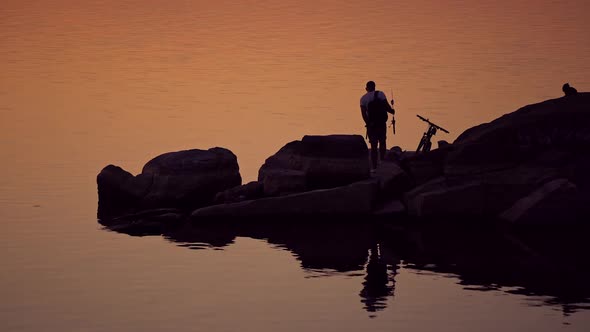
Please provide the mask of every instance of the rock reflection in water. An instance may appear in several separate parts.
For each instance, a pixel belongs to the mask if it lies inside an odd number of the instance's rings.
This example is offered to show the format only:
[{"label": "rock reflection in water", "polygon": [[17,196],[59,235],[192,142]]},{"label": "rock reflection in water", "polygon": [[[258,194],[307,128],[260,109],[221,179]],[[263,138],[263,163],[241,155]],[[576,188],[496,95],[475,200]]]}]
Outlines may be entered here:
[{"label": "rock reflection in water", "polygon": [[503,291],[509,294],[531,296],[530,305],[560,307],[565,317],[577,311],[590,309],[590,263],[587,259],[590,247],[587,241],[589,230],[585,228],[555,230],[529,229],[524,230],[486,229],[462,229],[442,227],[432,227],[408,233],[405,237],[410,243],[404,245],[405,250],[404,257],[405,267],[422,271],[426,270],[442,274],[450,274],[456,276],[465,290],[480,291]]},{"label": "rock reflection in water", "polygon": [[292,253],[300,262],[303,269],[318,271],[328,271],[325,275],[358,272],[365,275],[360,296],[365,310],[372,313],[385,309],[388,297],[393,296],[395,282],[393,278],[399,267],[399,260],[386,259],[381,253],[376,233],[375,225],[347,222],[326,222],[315,224],[307,222],[301,223],[275,223],[248,222],[239,225],[232,223],[219,223],[196,226],[187,226],[164,235],[168,240],[182,243],[179,245],[191,248],[203,248],[207,245],[213,248],[221,248],[231,244],[236,237],[247,237],[265,240],[269,243],[284,248]]},{"label": "rock reflection in water", "polygon": [[[590,309],[590,263],[586,260],[589,246],[585,241],[589,230],[574,230],[563,233],[547,232],[517,232],[491,228],[466,229],[444,226],[386,231],[381,225],[358,222],[326,221],[312,222],[278,220],[263,222],[243,220],[239,222],[215,222],[193,225],[186,223],[164,229],[161,234],[170,241],[191,249],[220,249],[233,243],[236,237],[248,237],[262,240],[290,251],[300,262],[303,269],[323,272],[327,275],[339,274],[354,275],[364,274],[359,294],[364,308],[373,317],[375,313],[386,308],[387,302],[394,296],[395,278],[400,267],[455,276],[466,291],[502,291],[507,293],[531,296],[530,305],[560,307],[564,315],[570,315],[576,311]],[[133,232],[125,232],[134,235],[145,234],[132,227]],[[116,231],[123,232],[124,228],[117,227]]]}]

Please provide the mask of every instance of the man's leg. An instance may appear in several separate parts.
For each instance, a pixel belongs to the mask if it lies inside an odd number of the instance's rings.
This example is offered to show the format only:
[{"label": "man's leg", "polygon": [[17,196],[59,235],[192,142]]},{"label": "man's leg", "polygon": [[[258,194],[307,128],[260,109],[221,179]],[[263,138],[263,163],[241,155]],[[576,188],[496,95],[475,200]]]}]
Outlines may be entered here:
[{"label": "man's leg", "polygon": [[375,169],[377,168],[378,160],[378,140],[376,139],[372,139],[371,141],[370,139],[371,153],[371,158],[372,168]]},{"label": "man's leg", "polygon": [[386,144],[386,140],[384,137],[383,139],[379,141],[379,151],[380,159],[382,162],[385,158],[386,152],[387,151]]},{"label": "man's leg", "polygon": [[379,153],[381,161],[385,160],[385,155],[387,150],[386,145],[386,131],[387,129],[386,124],[385,122],[381,128],[380,127],[379,140]]},{"label": "man's leg", "polygon": [[372,170],[377,168],[378,160],[378,150],[379,134],[378,129],[380,128],[373,126],[368,126],[367,128],[367,132],[370,144],[370,150],[371,148],[370,154]]}]

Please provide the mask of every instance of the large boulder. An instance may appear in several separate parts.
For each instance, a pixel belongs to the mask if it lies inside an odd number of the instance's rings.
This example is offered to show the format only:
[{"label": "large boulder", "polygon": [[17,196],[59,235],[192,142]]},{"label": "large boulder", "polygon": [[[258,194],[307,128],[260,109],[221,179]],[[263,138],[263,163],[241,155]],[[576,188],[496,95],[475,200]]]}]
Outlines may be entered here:
[{"label": "large boulder", "polygon": [[590,202],[590,174],[587,170],[590,165],[590,109],[590,93],[582,93],[575,96],[559,98],[524,107],[491,122],[474,127],[461,134],[454,143],[422,155],[410,158],[403,164],[419,186],[404,195],[410,216],[434,218],[441,217],[501,219],[518,224],[533,224],[562,223],[576,219],[585,213]]},{"label": "large boulder", "polygon": [[489,219],[494,219],[503,211],[511,207],[515,202],[553,180],[558,176],[554,169],[549,168],[529,167],[524,166],[504,170],[459,177],[448,177],[442,176],[430,181],[415,188],[405,194],[404,198],[408,208],[409,215],[416,217],[431,218],[451,218],[462,219],[475,217]]},{"label": "large boulder", "polygon": [[508,168],[533,160],[540,154],[550,149],[555,149],[565,151],[587,151],[590,146],[590,93],[581,93],[576,95],[549,100],[541,103],[526,106],[514,112],[505,115],[491,122],[468,129],[457,138],[453,144],[454,148],[448,157],[445,167],[445,174],[454,175]]},{"label": "large boulder", "polygon": [[229,150],[219,147],[206,150],[194,149],[163,154],[151,160],[144,166],[141,174],[134,176],[119,167],[111,165],[105,167],[97,177],[99,200],[99,218],[112,216],[122,212],[128,212],[137,209],[145,210],[150,208],[167,207],[194,208],[212,204],[216,193],[241,185],[241,178],[236,156]]},{"label": "large boulder", "polygon": [[534,191],[518,200],[509,208],[499,215],[501,219],[512,223],[523,225],[555,225],[567,223],[577,223],[581,222],[588,223],[585,217],[579,214],[581,206],[580,193],[575,185],[566,179],[560,178],[546,183]]},{"label": "large boulder", "polygon": [[371,176],[372,179],[378,183],[379,191],[379,198],[386,200],[393,197],[397,198],[412,187],[413,185],[411,178],[397,163],[389,161],[383,161]]},{"label": "large boulder", "polygon": [[277,196],[306,191],[311,187],[308,183],[307,176],[304,171],[300,170],[276,167],[278,168],[271,168],[269,167],[262,171],[258,182],[262,184],[263,195],[268,196]]},{"label": "large boulder", "polygon": [[265,196],[275,196],[310,190],[341,186],[369,178],[370,169],[367,144],[361,135],[328,135],[326,136],[304,136],[301,141],[294,141],[287,144],[274,155],[268,158],[260,169],[258,179],[263,184]]},{"label": "large boulder", "polygon": [[152,182],[152,177],[140,175],[134,176],[120,167],[113,165],[108,165],[102,169],[97,176],[98,196],[98,217],[102,219],[124,214],[134,210],[148,192]]},{"label": "large boulder", "polygon": [[442,218],[446,219],[450,218],[479,217],[484,215],[484,193],[485,189],[481,183],[473,181],[454,185],[449,185],[444,177],[440,177],[424,184],[405,194],[404,198],[410,216],[429,219]]},{"label": "large boulder", "polygon": [[236,156],[229,150],[217,147],[207,150],[200,150],[196,149],[163,154],[151,160],[143,167],[142,175],[152,175],[153,182],[149,192],[143,199],[149,204],[201,206],[211,204],[215,196],[219,192],[242,184]]},{"label": "large boulder", "polygon": [[413,185],[420,185],[438,177],[443,175],[446,159],[449,153],[453,150],[453,146],[449,145],[444,147],[432,150],[428,152],[413,153],[406,153],[402,155],[398,162],[403,169],[408,173],[413,180]]}]

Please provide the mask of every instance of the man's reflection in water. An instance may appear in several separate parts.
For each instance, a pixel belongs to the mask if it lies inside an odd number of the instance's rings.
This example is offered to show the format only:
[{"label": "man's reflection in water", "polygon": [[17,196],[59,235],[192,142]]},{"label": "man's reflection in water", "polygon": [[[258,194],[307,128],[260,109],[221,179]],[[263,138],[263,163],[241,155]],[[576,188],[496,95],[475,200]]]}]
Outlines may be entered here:
[{"label": "man's reflection in water", "polygon": [[[364,309],[371,313],[383,310],[386,306],[387,296],[394,296],[395,282],[395,276],[399,267],[399,261],[394,259],[391,265],[391,277],[388,271],[388,266],[386,260],[382,257],[381,248],[376,242],[370,250],[369,259],[366,268],[366,275],[363,284],[363,288],[360,293],[361,301],[364,305]],[[377,317],[374,315],[370,315],[371,318]]]}]

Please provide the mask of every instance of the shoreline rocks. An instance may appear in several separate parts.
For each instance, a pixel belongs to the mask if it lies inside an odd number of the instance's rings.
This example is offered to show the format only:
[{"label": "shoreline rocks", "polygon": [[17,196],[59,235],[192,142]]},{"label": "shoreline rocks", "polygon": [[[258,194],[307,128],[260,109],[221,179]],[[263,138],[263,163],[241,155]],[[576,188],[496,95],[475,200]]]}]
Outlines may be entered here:
[{"label": "shoreline rocks", "polygon": [[147,162],[140,175],[134,176],[117,166],[109,165],[102,170],[97,177],[99,204],[98,214],[101,219],[115,216],[128,212],[140,209],[149,209],[166,207],[183,208],[194,208],[212,204],[216,195],[220,192],[241,185],[241,178],[236,156],[229,150],[222,148],[214,148],[207,150],[201,150],[197,149],[165,153]]},{"label": "shoreline rocks", "polygon": [[[398,147],[392,148],[375,173],[370,173],[369,152],[364,138],[359,135],[304,136],[301,140],[288,143],[266,160],[259,170],[258,180],[242,185],[236,156],[228,149],[191,150],[166,153],[147,162],[141,173],[135,176],[114,165],[106,166],[97,177],[99,196],[99,217],[107,218],[144,209],[170,207],[182,209],[186,220],[197,222],[204,219],[249,217],[259,218],[343,216],[364,219],[377,218],[392,223],[414,220],[444,220],[467,219],[471,224],[488,220],[515,225],[557,225],[569,222],[584,222],[590,210],[590,93],[580,93],[574,96],[559,98],[524,107],[490,122],[466,130],[453,143],[439,142],[439,148],[426,153],[403,151]],[[177,216],[170,214],[159,219],[167,220]]]}]

